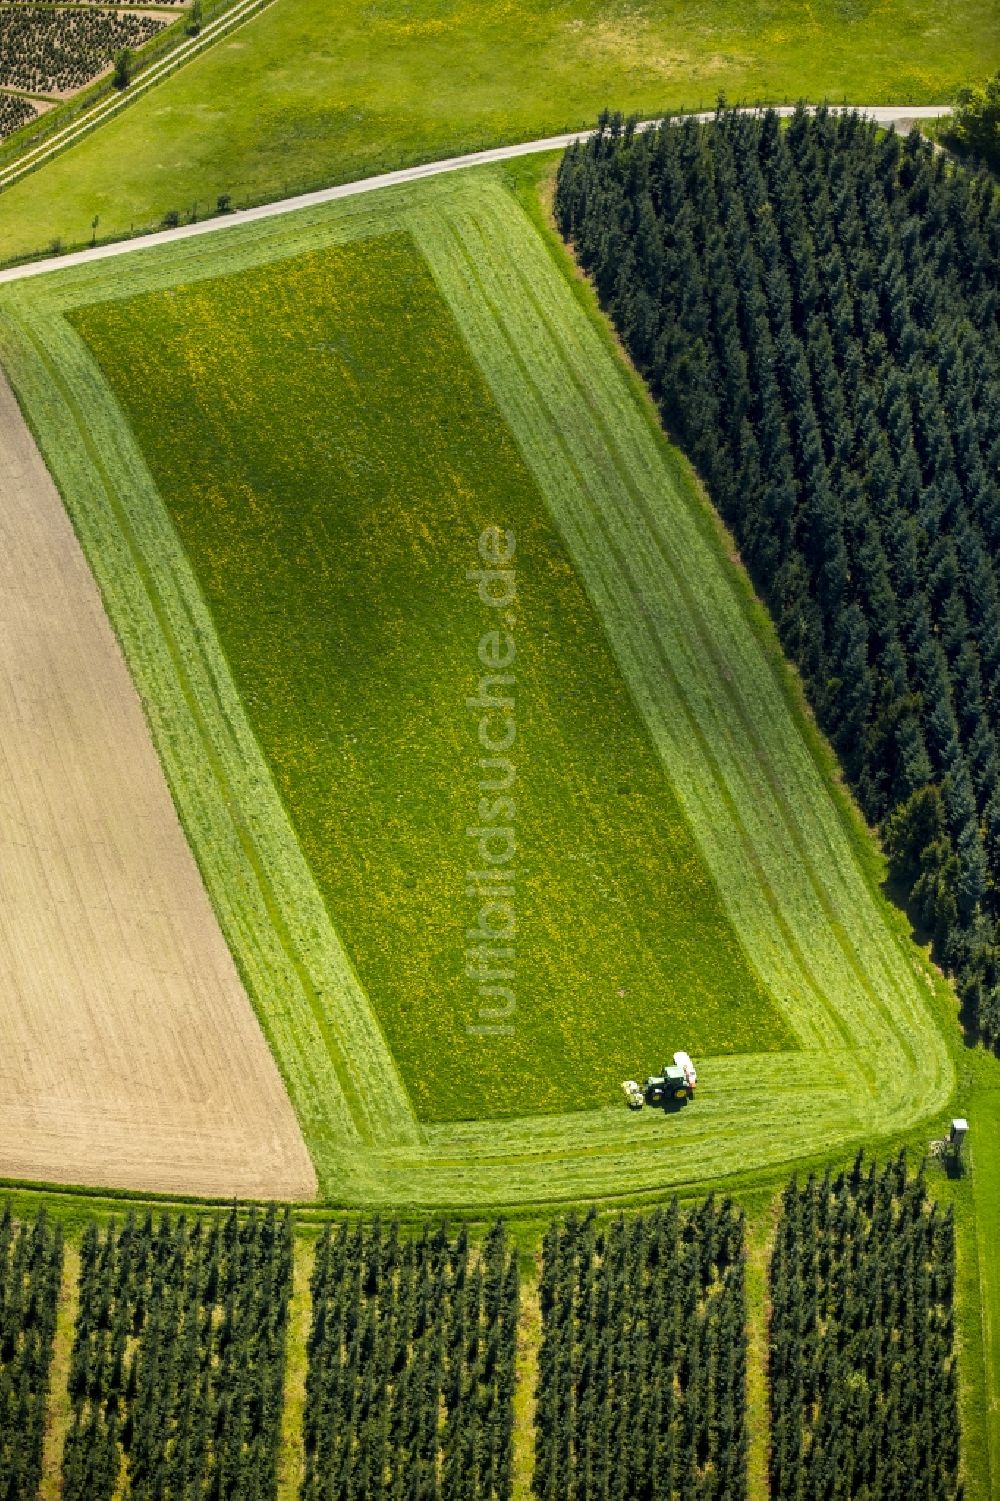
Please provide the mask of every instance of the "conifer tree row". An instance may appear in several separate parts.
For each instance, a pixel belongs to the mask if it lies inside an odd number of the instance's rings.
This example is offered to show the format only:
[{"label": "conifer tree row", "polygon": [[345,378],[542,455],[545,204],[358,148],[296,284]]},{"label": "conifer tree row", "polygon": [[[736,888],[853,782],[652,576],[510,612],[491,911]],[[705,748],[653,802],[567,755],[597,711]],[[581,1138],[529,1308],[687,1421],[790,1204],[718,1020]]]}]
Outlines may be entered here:
[{"label": "conifer tree row", "polygon": [[37,112],[35,106],[28,100],[16,95],[0,92],[0,140],[35,118]]},{"label": "conifer tree row", "polygon": [[306,1468],[301,1497],[311,1501],[507,1501],[512,1487],[514,1377],[519,1296],[517,1260],[500,1223],[490,1229],[478,1254],[472,1254],[464,1228],[452,1241],[443,1228],[426,1228],[419,1239],[401,1239],[395,1222],[386,1228],[377,1220],[370,1226],[328,1228],[319,1241],[312,1279],[312,1312],[304,1426]]},{"label": "conifer tree row", "polygon": [[535,1493],[541,1501],[595,1501],[614,1495],[636,1501],[737,1501],[746,1494],[746,1319],[742,1212],[711,1197],[696,1209],[682,1212],[675,1200],[662,1211],[601,1225],[592,1214],[552,1224],[544,1239],[541,1293],[543,1327],[537,1392]]},{"label": "conifer tree row", "polygon": [[34,1501],[41,1480],[44,1425],[63,1256],[62,1228],[50,1225],[43,1209],[32,1220],[15,1223],[9,1202],[0,1215],[0,1501]]},{"label": "conifer tree row", "polygon": [[988,1042],[1000,1039],[1000,210],[991,180],[949,165],[916,135],[883,134],[855,114],[797,113],[785,130],[773,112],[749,116],[723,110],[705,127],[689,121],[645,132],[606,114],[593,138],[566,151],[555,196],[559,223],[661,407],[666,423],[693,459],[728,524],[867,817],[881,828],[893,872],[942,961],[956,974],[967,1012]]},{"label": "conifer tree row", "polygon": [[286,1330],[292,1275],[292,1226],[288,1211],[280,1214],[272,1206],[265,1214],[231,1215],[221,1220],[169,1216],[137,1222],[132,1216],[102,1233],[93,1221],[85,1229],[81,1245],[80,1304],[69,1373],[72,1419],[63,1457],[63,1495],[66,1501],[110,1501],[113,1496],[148,1501],[266,1501],[276,1494],[276,1465],[281,1426]]},{"label": "conifer tree row", "polygon": [[771,1493],[776,1501],[950,1501],[958,1497],[959,1430],[952,1305],[955,1271],[952,1208],[942,1214],[928,1198],[922,1174],[908,1180],[904,1155],[879,1172],[859,1155],[852,1172],[787,1187],[771,1267],[770,1393],[772,1430]]}]

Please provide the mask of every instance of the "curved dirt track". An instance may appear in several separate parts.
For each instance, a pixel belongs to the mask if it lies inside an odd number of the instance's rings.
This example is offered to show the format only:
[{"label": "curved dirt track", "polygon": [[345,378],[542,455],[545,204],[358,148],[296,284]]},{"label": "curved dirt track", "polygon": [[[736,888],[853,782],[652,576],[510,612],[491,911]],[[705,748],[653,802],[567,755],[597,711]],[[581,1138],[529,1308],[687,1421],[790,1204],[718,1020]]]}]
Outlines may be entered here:
[{"label": "curved dirt track", "polygon": [[129,674],[64,508],[6,382],[0,377],[0,1100],[0,1177],[81,1183],[190,1194],[306,1198],[316,1191],[315,1173],[277,1069],[228,952],[178,820]]}]

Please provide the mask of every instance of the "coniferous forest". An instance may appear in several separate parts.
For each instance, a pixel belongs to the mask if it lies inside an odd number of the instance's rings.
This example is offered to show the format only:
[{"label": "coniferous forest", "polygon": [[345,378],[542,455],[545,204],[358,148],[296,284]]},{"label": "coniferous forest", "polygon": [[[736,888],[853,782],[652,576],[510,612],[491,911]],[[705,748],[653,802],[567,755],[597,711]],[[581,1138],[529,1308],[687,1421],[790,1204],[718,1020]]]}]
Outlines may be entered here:
[{"label": "coniferous forest", "polygon": [[81,1242],[80,1303],[69,1373],[72,1420],[63,1455],[63,1495],[67,1501],[109,1501],[114,1496],[192,1501],[263,1501],[274,1496],[282,1410],[286,1330],[292,1273],[292,1219],[272,1208],[240,1218],[235,1210],[223,1221],[164,1216],[157,1222],[130,1218],[102,1233],[91,1221]]},{"label": "coniferous forest", "polygon": [[771,1495],[778,1501],[876,1501],[949,1501],[958,1496],[959,1425],[953,1345],[954,1233],[951,1208],[943,1214],[928,1200],[922,1175],[907,1180],[905,1158],[865,1171],[860,1154],[851,1173],[788,1185],[771,1264]]},{"label": "coniferous forest", "polygon": [[22,1501],[35,1496],[41,1476],[45,1415],[63,1256],[62,1228],[49,1225],[43,1209],[32,1221],[14,1224],[9,1203],[0,1215],[0,1501]]},{"label": "coniferous forest", "polygon": [[377,1221],[370,1227],[328,1229],[319,1242],[312,1279],[312,1312],[304,1430],[306,1473],[300,1496],[307,1501],[381,1501],[384,1497],[417,1501],[506,1501],[512,1490],[514,1389],[519,1297],[517,1260],[499,1223],[487,1235],[477,1257],[472,1255],[464,1229],[451,1241],[442,1228],[426,1228],[418,1240],[401,1240],[395,1223],[386,1229]]},{"label": "coniferous forest", "polygon": [[1000,1039],[1000,294],[1000,209],[991,179],[953,166],[917,135],[883,134],[854,114],[797,113],[785,129],[773,112],[744,116],[721,109],[711,124],[684,122],[641,133],[619,117],[604,116],[594,137],[568,150],[559,169],[557,220],[661,407],[665,422],[691,457],[728,525],[867,818],[880,828],[899,893],[958,982],[967,1020],[992,1045]]},{"label": "coniferous forest", "polygon": [[746,1493],[746,1320],[742,1214],[728,1201],[709,1199],[696,1208],[682,1212],[675,1200],[663,1211],[602,1225],[591,1215],[554,1223],[545,1235],[540,1293],[543,1324],[537,1397],[534,1490],[540,1501],[594,1501],[612,1494],[644,1501],[693,1498],[732,1501]]}]

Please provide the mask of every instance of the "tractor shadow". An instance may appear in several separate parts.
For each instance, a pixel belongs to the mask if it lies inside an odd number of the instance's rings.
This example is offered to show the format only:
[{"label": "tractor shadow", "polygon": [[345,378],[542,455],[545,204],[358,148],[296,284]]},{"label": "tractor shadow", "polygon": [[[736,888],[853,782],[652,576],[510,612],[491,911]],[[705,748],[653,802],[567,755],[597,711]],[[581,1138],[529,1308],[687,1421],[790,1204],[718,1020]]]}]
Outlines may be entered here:
[{"label": "tractor shadow", "polygon": [[645,1105],[645,1109],[667,1115],[673,1115],[684,1111],[691,1103],[690,1097],[679,1099],[671,1097],[655,1101],[647,1099]]}]

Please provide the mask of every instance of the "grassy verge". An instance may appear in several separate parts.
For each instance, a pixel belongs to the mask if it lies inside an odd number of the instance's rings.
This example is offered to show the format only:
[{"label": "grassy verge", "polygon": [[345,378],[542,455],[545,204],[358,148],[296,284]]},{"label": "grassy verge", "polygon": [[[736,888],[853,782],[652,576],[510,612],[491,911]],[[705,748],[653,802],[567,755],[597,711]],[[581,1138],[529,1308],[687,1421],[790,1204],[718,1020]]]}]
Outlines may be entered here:
[{"label": "grassy verge", "polygon": [[987,1444],[990,1476],[994,1486],[1000,1484],[1000,1062],[980,1056],[976,1089],[969,1109],[979,1274],[979,1289],[986,1388]]},{"label": "grassy verge", "polygon": [[513,1501],[531,1501],[534,1467],[534,1428],[539,1346],[541,1338],[541,1310],[538,1285],[540,1273],[540,1240],[529,1256],[520,1255],[520,1309],[517,1348],[514,1431]]},{"label": "grassy verge", "polygon": [[696,8],[676,0],[489,0],[424,0],[359,6],[347,0],[282,0],[46,168],[0,197],[0,258],[37,252],[58,237],[66,247],[88,239],[94,214],[108,237],[159,221],[166,211],[203,211],[225,192],[241,204],[511,140],[529,140],[589,124],[605,104],[647,114],[683,107],[711,107],[721,89],[732,101],[947,102],[964,83],[986,77],[1000,60],[1000,27],[995,10],[971,0],[895,0],[887,7],[775,0],[768,4],[721,0]]},{"label": "grassy verge", "polygon": [[305,1408],[311,1302],[310,1287],[315,1239],[314,1235],[299,1233],[296,1237],[294,1253],[293,1288],[289,1312],[282,1414],[281,1442],[278,1465],[277,1501],[295,1501],[299,1497],[304,1470],[303,1439],[303,1417]]},{"label": "grassy verge", "polygon": [[748,1367],[747,1371],[749,1444],[748,1463],[748,1501],[767,1501],[769,1494],[769,1445],[770,1439],[767,1374],[768,1368],[768,1331],[769,1321],[768,1270],[776,1225],[780,1209],[780,1198],[767,1196],[755,1202],[748,1214],[746,1241],[747,1264],[746,1275],[748,1318]]}]

